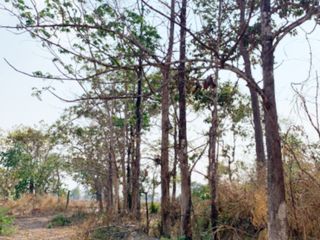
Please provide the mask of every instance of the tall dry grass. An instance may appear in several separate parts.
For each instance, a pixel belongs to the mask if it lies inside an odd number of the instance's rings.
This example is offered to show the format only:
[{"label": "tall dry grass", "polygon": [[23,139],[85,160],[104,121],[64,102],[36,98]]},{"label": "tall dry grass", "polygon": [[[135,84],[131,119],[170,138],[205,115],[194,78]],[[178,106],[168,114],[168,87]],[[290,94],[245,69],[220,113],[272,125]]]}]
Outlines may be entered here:
[{"label": "tall dry grass", "polygon": [[96,208],[96,204],[93,201],[71,200],[66,210],[66,203],[67,201],[65,197],[59,197],[48,194],[44,195],[39,195],[25,194],[20,198],[16,200],[7,200],[2,203],[5,207],[10,208],[9,213],[16,216],[41,215],[45,215],[54,214],[60,212],[91,212]]}]

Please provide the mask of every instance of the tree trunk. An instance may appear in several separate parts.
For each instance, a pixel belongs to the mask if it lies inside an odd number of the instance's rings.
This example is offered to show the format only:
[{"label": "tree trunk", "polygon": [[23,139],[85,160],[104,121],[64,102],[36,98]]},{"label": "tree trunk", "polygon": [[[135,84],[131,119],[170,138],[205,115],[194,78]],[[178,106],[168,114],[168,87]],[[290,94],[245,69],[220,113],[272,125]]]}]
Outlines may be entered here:
[{"label": "tree trunk", "polygon": [[107,214],[111,214],[112,213],[114,209],[113,208],[113,162],[112,158],[111,147],[109,150],[107,162],[107,178],[105,187],[106,191],[105,190],[106,204],[106,210]]},{"label": "tree trunk", "polygon": [[172,202],[175,201],[176,197],[176,180],[177,172],[178,154],[178,133],[177,129],[176,112],[176,105],[174,106],[175,116],[173,120],[174,124],[174,137],[173,135],[174,141],[174,159],[172,173]]},{"label": "tree trunk", "polygon": [[94,182],[95,192],[96,201],[98,202],[99,206],[99,212],[102,213],[103,211],[103,200],[102,195],[103,197],[102,188],[101,179],[99,178],[94,178]]},{"label": "tree trunk", "polygon": [[121,157],[121,162],[122,180],[122,191],[123,199],[122,210],[123,212],[127,212],[128,210],[128,187],[127,180],[126,161],[126,143],[128,143],[127,138],[127,125],[125,124],[123,131],[123,139],[124,143],[122,144]]},{"label": "tree trunk", "polygon": [[121,209],[120,207],[120,203],[119,184],[119,170],[117,165],[115,153],[113,147],[112,150],[112,160],[113,169],[112,173],[113,181],[113,196],[114,194],[113,203],[113,207],[116,213],[119,213]]},{"label": "tree trunk", "polygon": [[128,149],[128,158],[127,169],[127,173],[128,197],[128,207],[130,211],[131,213],[132,211],[132,192],[133,186],[132,188],[133,182],[133,165],[135,160],[135,156],[134,152],[135,148],[135,142],[134,131],[133,126],[130,125],[129,132],[130,130],[130,141]]},{"label": "tree trunk", "polygon": [[[264,146],[263,133],[261,121],[261,117],[259,100],[257,92],[253,88],[249,86],[250,93],[251,99],[252,114],[254,126],[255,141],[256,161],[256,172],[258,183],[263,183],[264,181],[266,167],[265,152]],[[249,78],[253,79],[250,56],[247,48],[244,42],[244,38],[241,38],[239,43],[240,53],[244,61],[245,73]],[[240,10],[240,29],[241,33],[246,27],[245,12],[245,5],[246,1],[243,0],[238,1]]]},{"label": "tree trunk", "polygon": [[162,131],[161,152],[161,224],[160,235],[169,238],[170,236],[170,185],[169,162],[169,132],[170,128],[169,117],[169,111],[170,103],[169,105],[170,95],[169,90],[171,63],[173,49],[174,39],[174,29],[175,7],[175,0],[171,0],[171,15],[169,39],[167,55],[165,65],[162,70],[163,79],[162,88],[162,100],[161,98],[162,118],[161,127]]},{"label": "tree trunk", "polygon": [[186,57],[186,19],[187,1],[183,0],[181,1],[180,24],[180,53],[179,62],[178,73],[179,109],[179,157],[181,172],[181,234],[188,240],[192,240],[191,217],[191,181],[188,162],[187,141],[187,134],[186,111],[186,69],[185,65]]},{"label": "tree trunk", "polygon": [[132,168],[132,208],[134,216],[136,220],[140,220],[141,216],[140,215],[140,180],[139,182],[140,174],[141,147],[141,143],[142,109],[142,83],[143,73],[142,60],[142,56],[140,56],[138,61],[139,65],[137,71],[138,82],[137,83],[137,89],[136,112],[136,123],[135,142],[136,146],[135,147],[135,157]]},{"label": "tree trunk", "polygon": [[29,183],[29,193],[31,194],[35,194],[35,186],[34,181],[32,178]]},{"label": "tree trunk", "polygon": [[144,192],[145,196],[145,201],[146,217],[146,233],[148,236],[149,232],[149,224],[150,222],[149,217],[149,213],[148,198],[148,193],[146,192]]},{"label": "tree trunk", "polygon": [[217,144],[217,140],[218,118],[218,97],[217,93],[218,85],[218,71],[216,68],[216,72],[213,80],[211,76],[211,81],[214,81],[212,92],[212,100],[211,121],[211,125],[209,135],[209,170],[208,177],[209,175],[210,198],[210,218],[212,233],[212,239],[216,239],[216,235],[215,233],[217,225],[218,218],[217,201],[217,160],[216,156],[217,150],[216,148]]},{"label": "tree trunk", "polygon": [[287,225],[287,215],[285,197],[285,191],[283,169],[281,150],[281,141],[279,131],[276,105],[274,81],[274,61],[273,40],[271,20],[271,15],[270,0],[261,0],[261,20],[262,22],[261,27],[262,51],[261,55],[262,61],[263,78],[265,99],[263,103],[265,112],[265,125],[266,139],[268,162],[267,160],[268,190],[268,239],[273,240],[288,240]]}]

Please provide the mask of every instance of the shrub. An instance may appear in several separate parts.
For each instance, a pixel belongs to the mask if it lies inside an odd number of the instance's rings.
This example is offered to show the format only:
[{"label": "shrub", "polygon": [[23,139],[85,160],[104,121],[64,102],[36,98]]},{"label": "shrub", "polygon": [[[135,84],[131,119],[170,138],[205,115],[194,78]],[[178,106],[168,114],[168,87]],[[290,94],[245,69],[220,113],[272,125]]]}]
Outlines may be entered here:
[{"label": "shrub", "polygon": [[155,214],[159,212],[160,206],[158,203],[151,203],[150,208],[150,212],[151,214]]},{"label": "shrub", "polygon": [[57,215],[52,219],[48,225],[48,228],[59,227],[63,226],[67,226],[71,224],[71,220],[69,218],[62,214],[58,214],[60,215]]},{"label": "shrub", "polygon": [[10,216],[8,216],[8,209],[1,207],[0,208],[0,235],[9,235],[14,232],[14,229],[12,225],[14,221],[14,218]]}]

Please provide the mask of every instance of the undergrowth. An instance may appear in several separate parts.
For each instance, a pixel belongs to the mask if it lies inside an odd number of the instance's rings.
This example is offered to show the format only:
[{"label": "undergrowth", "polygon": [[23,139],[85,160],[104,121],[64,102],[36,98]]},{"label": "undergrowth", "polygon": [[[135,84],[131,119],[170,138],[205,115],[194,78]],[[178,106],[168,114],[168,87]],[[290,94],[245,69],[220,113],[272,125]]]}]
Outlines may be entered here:
[{"label": "undergrowth", "polygon": [[78,211],[78,212],[73,213],[71,216],[67,216],[66,214],[62,214],[62,213],[55,216],[51,219],[47,227],[50,228],[61,227],[68,226],[74,224],[78,224],[84,221],[88,218],[89,214],[87,213]]},{"label": "undergrowth", "polygon": [[13,217],[8,215],[8,209],[3,207],[0,207],[0,235],[11,235],[15,230],[13,226],[14,219]]}]

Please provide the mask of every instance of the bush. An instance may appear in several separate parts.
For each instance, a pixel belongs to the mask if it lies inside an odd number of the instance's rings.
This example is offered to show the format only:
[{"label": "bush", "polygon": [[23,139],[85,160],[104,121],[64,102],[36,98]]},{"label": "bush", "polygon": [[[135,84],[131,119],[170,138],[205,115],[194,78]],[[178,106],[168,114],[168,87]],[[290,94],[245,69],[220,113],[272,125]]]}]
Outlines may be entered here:
[{"label": "bush", "polygon": [[71,224],[71,220],[69,218],[62,214],[58,214],[60,215],[57,215],[52,219],[48,225],[48,228],[59,227],[63,226],[67,226]]},{"label": "bush", "polygon": [[1,207],[0,208],[0,235],[9,235],[14,232],[14,229],[12,225],[14,221],[14,218],[10,216],[8,216],[8,209]]},{"label": "bush", "polygon": [[76,211],[78,212],[73,213],[70,218],[67,218],[73,223],[80,223],[87,219],[89,216],[89,214],[81,211]]},{"label": "bush", "polygon": [[155,214],[159,212],[160,207],[159,203],[151,203],[150,208],[150,212],[151,214]]}]

